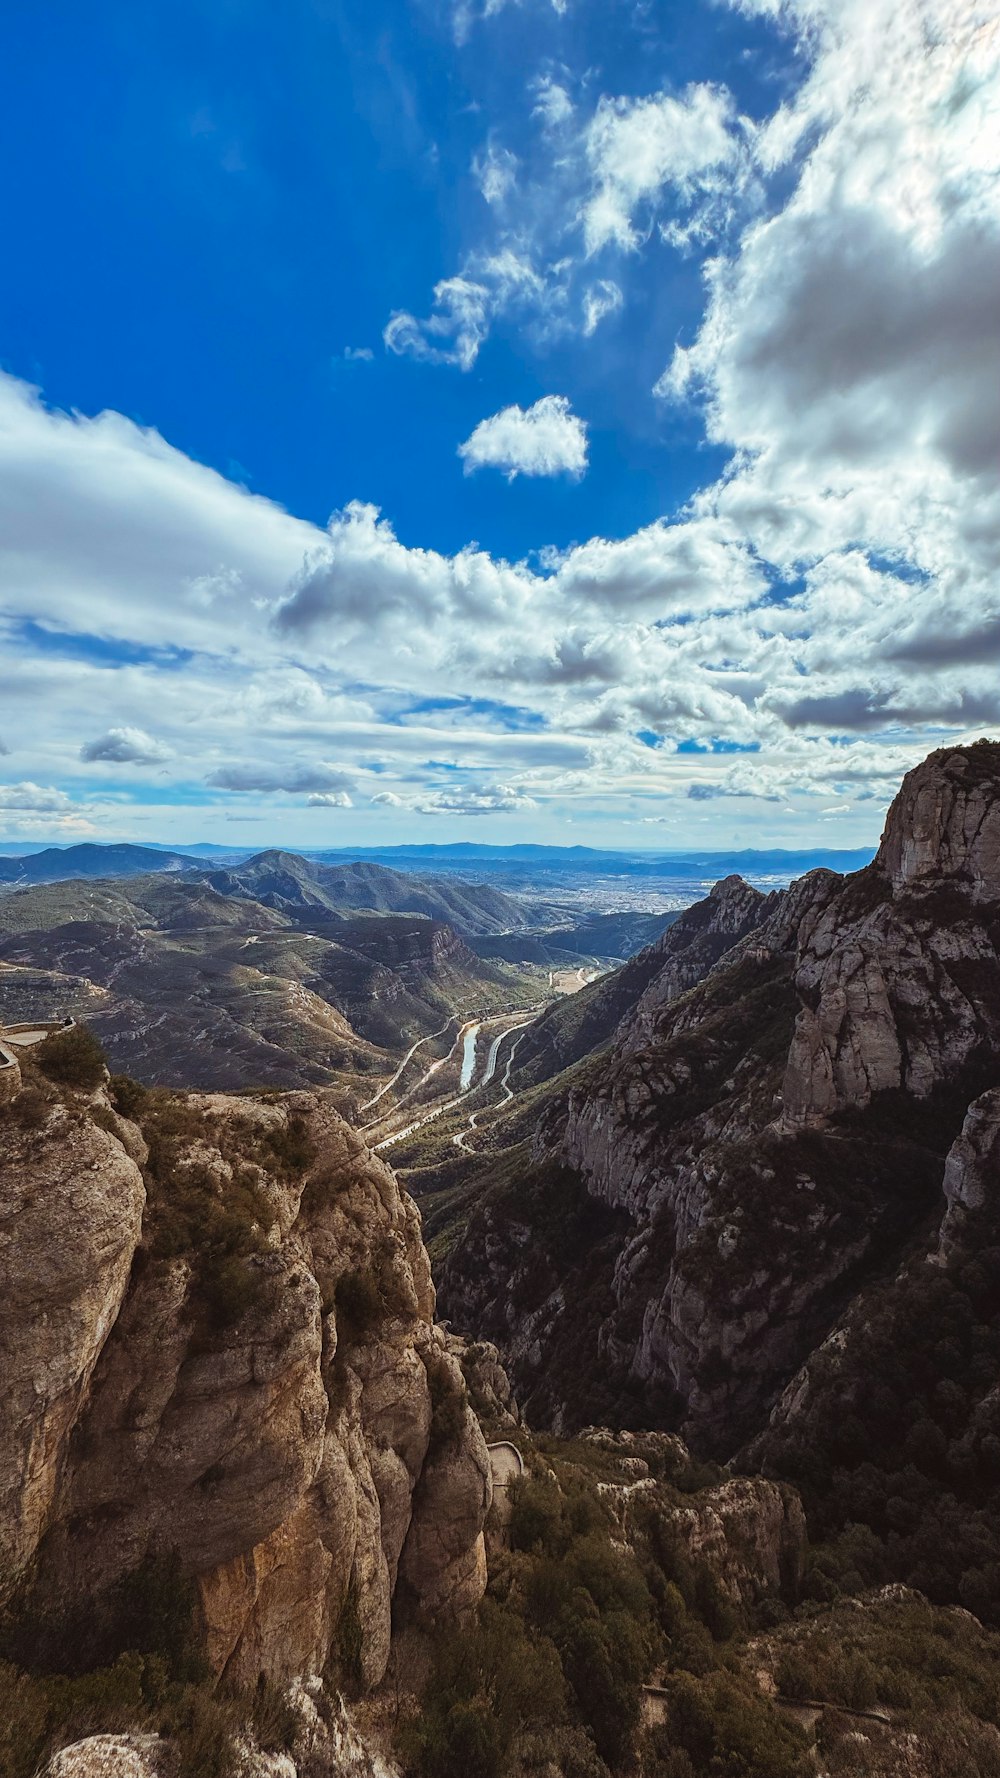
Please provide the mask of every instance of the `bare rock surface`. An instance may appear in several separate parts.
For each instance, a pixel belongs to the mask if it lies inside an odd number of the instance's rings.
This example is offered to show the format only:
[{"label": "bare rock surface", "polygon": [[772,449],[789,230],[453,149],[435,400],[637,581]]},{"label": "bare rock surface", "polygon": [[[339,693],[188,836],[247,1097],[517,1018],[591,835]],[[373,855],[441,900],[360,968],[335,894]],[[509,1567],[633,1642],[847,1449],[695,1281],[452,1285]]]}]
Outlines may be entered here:
[{"label": "bare rock surface", "polygon": [[949,1152],[945,1165],[943,1185],[947,1206],[941,1232],[941,1248],[946,1252],[958,1245],[965,1234],[970,1213],[981,1209],[990,1201],[994,1206],[1000,1198],[1000,1089],[993,1089],[980,1096],[969,1108],[960,1133]]},{"label": "bare rock surface", "polygon": [[65,1451],[104,1345],[121,1307],[140,1233],[145,1194],[141,1173],[122,1145],[87,1116],[75,1118],[61,1104],[50,1109],[38,1127],[27,1128],[16,1120],[16,1103],[0,1131],[0,1256],[5,1284],[0,1303],[0,1367],[5,1382],[0,1417],[0,1559],[6,1572],[16,1572],[31,1558],[49,1516]]},{"label": "bare rock surface", "polygon": [[134,1733],[123,1735],[100,1735],[88,1737],[59,1751],[47,1765],[43,1778],[171,1778],[176,1766],[171,1747],[158,1736]]},{"label": "bare rock surface", "polygon": [[[0,1484],[8,1577],[32,1570],[39,1607],[64,1614],[101,1600],[150,1556],[176,1559],[198,1587],[206,1650],[215,1671],[244,1686],[322,1670],[350,1624],[360,1683],[376,1684],[387,1664],[397,1570],[405,1571],[408,1608],[418,1614],[461,1613],[477,1603],[485,1585],[482,1531],[489,1504],[489,1465],[459,1367],[433,1323],[434,1293],[417,1211],[392,1174],[319,1094],[248,1100],[218,1095],[141,1103],[132,1120],[119,1119],[106,1099],[65,1093],[31,1129],[11,1111],[0,1126],[0,1232],[9,1287],[0,1310],[0,1346],[8,1385],[0,1415]],[[149,1202],[139,1165],[150,1143]],[[436,1413],[446,1433],[431,1445]]]}]

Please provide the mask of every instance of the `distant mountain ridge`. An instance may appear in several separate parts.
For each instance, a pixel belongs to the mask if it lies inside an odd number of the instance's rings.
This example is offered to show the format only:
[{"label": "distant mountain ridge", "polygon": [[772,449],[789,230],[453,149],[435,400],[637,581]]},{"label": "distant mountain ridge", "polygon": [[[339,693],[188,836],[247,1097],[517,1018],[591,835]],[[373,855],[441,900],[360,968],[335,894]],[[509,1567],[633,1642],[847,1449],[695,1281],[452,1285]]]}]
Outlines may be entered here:
[{"label": "distant mountain ridge", "polygon": [[159,871],[122,881],[80,879],[15,888],[0,897],[0,1018],[11,1022],[55,1008],[93,1025],[116,1069],[148,1082],[225,1090],[241,1087],[356,1086],[364,1098],[371,1079],[389,1072],[402,1050],[472,1013],[531,999],[538,990],[475,956],[449,924],[416,913],[332,913],[323,905],[271,906],[242,893],[221,894],[201,872]]},{"label": "distant mountain ridge", "polygon": [[71,878],[99,878],[145,874],[151,871],[178,871],[198,868],[198,860],[182,853],[126,844],[105,845],[86,842],[66,848],[48,847],[36,853],[12,858],[0,857],[0,884],[28,885],[65,880]]},{"label": "distant mountain ridge", "polygon": [[347,912],[406,913],[446,922],[465,936],[519,930],[532,924],[533,912],[527,905],[490,886],[445,882],[394,871],[369,860],[327,866],[284,851],[271,849],[232,866],[207,873],[207,881],[222,894],[248,897],[268,906],[291,912],[312,908],[337,915]]}]

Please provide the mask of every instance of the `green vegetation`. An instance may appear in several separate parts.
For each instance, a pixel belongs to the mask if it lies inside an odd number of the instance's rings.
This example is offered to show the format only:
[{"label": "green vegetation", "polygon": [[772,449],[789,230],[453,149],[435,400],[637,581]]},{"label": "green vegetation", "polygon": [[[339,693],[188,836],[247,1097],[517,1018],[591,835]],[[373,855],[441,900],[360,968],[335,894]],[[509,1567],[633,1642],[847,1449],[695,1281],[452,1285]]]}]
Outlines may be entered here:
[{"label": "green vegetation", "polygon": [[915,1258],[901,1273],[870,1292],[851,1325],[843,1350],[818,1354],[808,1405],[790,1426],[767,1435],[767,1462],[802,1489],[813,1536],[824,1546],[814,1557],[808,1586],[820,1602],[891,1580],[903,1580],[939,1604],[960,1603],[990,1624],[1000,1624],[1000,1406],[995,1387],[1000,1368],[1000,1232],[980,1214],[968,1228],[966,1251],[945,1268]]},{"label": "green vegetation", "polygon": [[265,1684],[249,1695],[211,1683],[200,1652],[194,1614],[194,1588],[172,1556],[148,1557],[114,1589],[77,1612],[64,1612],[57,1603],[42,1612],[28,1587],[8,1606],[0,1627],[0,1778],[32,1778],[56,1748],[91,1734],[139,1730],[172,1736],[178,1751],[177,1778],[233,1778],[238,1766],[233,1737],[249,1725],[263,1747],[274,1752],[290,1746],[295,1718],[280,1692]]},{"label": "green vegetation", "polygon": [[[630,1769],[638,1753],[650,1778],[669,1772],[677,1777],[806,1778],[803,1742],[750,1683],[724,1666],[732,1657],[726,1639],[745,1626],[704,1566],[694,1567],[670,1533],[668,1507],[684,1501],[676,1482],[689,1477],[681,1448],[668,1440],[636,1441],[657,1481],[650,1510],[633,1525],[626,1545],[603,1488],[623,1478],[620,1456],[597,1441],[521,1440],[533,1469],[514,1489],[508,1550],[494,1555],[488,1592],[475,1629],[438,1637],[418,1719],[404,1725],[400,1745],[413,1778],[509,1778],[554,1764],[568,1778],[598,1778]],[[691,1731],[688,1744],[672,1727],[670,1741],[643,1728],[643,1687],[656,1669],[662,1670],[662,1691],[686,1704],[692,1724],[719,1716],[716,1738],[706,1747]],[[739,1765],[751,1751],[760,1763]]]},{"label": "green vegetation", "polygon": [[34,1050],[34,1058],[41,1071],[51,1080],[61,1085],[92,1092],[105,1078],[106,1059],[98,1040],[86,1026],[78,1024],[49,1034]]},{"label": "green vegetation", "polygon": [[804,1778],[812,1767],[803,1733],[785,1721],[753,1685],[726,1672],[716,1672],[701,1680],[684,1672],[676,1674],[666,1685],[668,1724],[654,1728],[649,1737],[656,1778]]},{"label": "green vegetation", "polygon": [[274,1218],[250,1165],[238,1159],[221,1191],[219,1176],[210,1164],[188,1156],[192,1144],[224,1142],[224,1131],[200,1108],[182,1096],[156,1088],[146,1094],[140,1121],[150,1151],[146,1174],[150,1194],[144,1238],[152,1259],[165,1260],[183,1256],[191,1262],[196,1280],[192,1296],[209,1329],[223,1329],[266,1300],[269,1276],[259,1262],[268,1251],[266,1233]]},{"label": "green vegetation", "polygon": [[148,1088],[117,1074],[110,1083],[116,1111],[139,1122],[150,1152],[145,1171],[148,1199],[143,1250],[153,1262],[187,1257],[195,1274],[192,1300],[206,1333],[223,1329],[268,1300],[270,1288],[267,1233],[276,1217],[261,1182],[261,1169],[284,1180],[297,1179],[309,1166],[315,1154],[304,1118],[296,1114],[272,1125],[210,1113],[187,1095],[161,1088]]}]

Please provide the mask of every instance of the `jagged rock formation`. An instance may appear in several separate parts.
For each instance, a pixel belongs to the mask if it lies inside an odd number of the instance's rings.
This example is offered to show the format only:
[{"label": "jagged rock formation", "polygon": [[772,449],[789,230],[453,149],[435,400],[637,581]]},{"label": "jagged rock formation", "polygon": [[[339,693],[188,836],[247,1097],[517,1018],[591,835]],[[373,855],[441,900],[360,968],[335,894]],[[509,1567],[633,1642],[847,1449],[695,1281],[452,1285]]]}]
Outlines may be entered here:
[{"label": "jagged rock formation", "polygon": [[[971,1100],[995,1079],[1000,1052],[1000,744],[986,743],[934,755],[907,778],[893,805],[875,863],[848,879],[820,869],[770,897],[729,878],[623,971],[647,977],[620,1018],[609,1047],[554,1084],[522,1179],[487,1191],[441,1271],[443,1306],[457,1324],[498,1340],[527,1411],[563,1427],[612,1412],[625,1424],[683,1425],[699,1444],[727,1454],[761,1427],[782,1389],[880,1267],[891,1263],[939,1199],[946,1160]],[[971,1118],[948,1166],[953,1220],[996,1158],[990,1099]],[[572,1238],[587,1199],[606,1214],[586,1247]],[[605,1005],[616,990],[600,984]]]},{"label": "jagged rock formation", "polygon": [[994,1208],[1000,1208],[1000,1090],[994,1089],[984,1094],[970,1105],[960,1133],[949,1152],[945,1165],[943,1184],[947,1207],[941,1230],[941,1249],[946,1254],[956,1249],[965,1237],[971,1212],[980,1211],[992,1198]]},{"label": "jagged rock formation", "polygon": [[795,1490],[758,1477],[736,1477],[715,1488],[703,1490],[687,1506],[675,1509],[671,1519],[690,1562],[706,1566],[730,1600],[738,1606],[749,1606],[764,1592],[791,1598],[798,1597],[804,1572],[807,1538],[805,1515]]},{"label": "jagged rock formation", "polygon": [[358,1681],[373,1684],[386,1668],[393,1603],[420,1615],[460,1614],[476,1604],[485,1586],[483,1526],[490,1502],[490,1464],[458,1365],[434,1319],[434,1293],[416,1209],[390,1172],[320,1096],[141,1098],[127,1119],[105,1090],[58,1093],[36,1082],[7,1109],[0,1125],[0,1219],[8,1284],[0,1310],[0,1352],[7,1381],[0,1418],[0,1531],[7,1584],[31,1573],[33,1610],[66,1623],[100,1623],[102,1602],[149,1557],[173,1557],[198,1586],[204,1643],[213,1670],[242,1685],[322,1670],[332,1652],[348,1650]]},{"label": "jagged rock formation", "polygon": [[[234,1778],[400,1778],[397,1764],[366,1744],[342,1699],[330,1700],[318,1679],[294,1682],[288,1689],[288,1699],[297,1722],[290,1752],[270,1753],[259,1748],[250,1730],[238,1737],[233,1750]],[[177,1778],[177,1750],[170,1738],[154,1733],[136,1733],[91,1735],[59,1750],[47,1764],[43,1778]]]}]

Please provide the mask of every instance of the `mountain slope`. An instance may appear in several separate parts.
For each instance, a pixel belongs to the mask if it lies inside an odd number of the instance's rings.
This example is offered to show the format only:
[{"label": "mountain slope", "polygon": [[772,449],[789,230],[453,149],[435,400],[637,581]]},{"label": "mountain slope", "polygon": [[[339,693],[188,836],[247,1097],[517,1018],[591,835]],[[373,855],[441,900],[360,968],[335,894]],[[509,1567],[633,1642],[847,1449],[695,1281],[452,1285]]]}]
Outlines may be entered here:
[{"label": "mountain slope", "polygon": [[208,873],[208,882],[222,894],[248,897],[265,905],[292,912],[316,909],[335,914],[363,912],[418,914],[447,923],[464,935],[517,930],[531,923],[531,911],[526,904],[486,885],[428,879],[398,872],[374,863],[360,862],[333,865],[316,863],[287,852],[267,851],[229,868]]},{"label": "mountain slope", "polygon": [[218,892],[203,878],[186,874],[139,877],[124,883],[76,882],[18,890],[0,899],[0,1016],[11,1020],[67,1011],[92,1021],[116,1068],[151,1083],[233,1090],[245,1085],[361,1085],[392,1070],[401,1053],[419,1038],[440,1031],[453,1014],[503,1007],[538,992],[533,983],[479,961],[447,925],[412,915],[330,915],[323,909],[300,926],[289,912]]},{"label": "mountain slope", "polygon": [[[530,1156],[503,1174],[503,1157],[479,1163],[488,1182],[441,1269],[442,1301],[457,1325],[475,1325],[504,1346],[529,1407],[563,1425],[603,1416],[685,1427],[698,1444],[728,1455],[760,1429],[791,1377],[855,1301],[940,1220],[945,1162],[970,1105],[1000,1068],[1000,745],[982,743],[929,759],[903,782],[874,863],[848,879],[820,869],[766,898],[732,881],[670,928],[656,949],[625,967],[648,975],[603,1052],[579,1063],[563,1092],[556,1080]],[[538,1022],[518,1051],[527,1063],[551,1013]],[[614,977],[588,992],[614,993]]]}]

